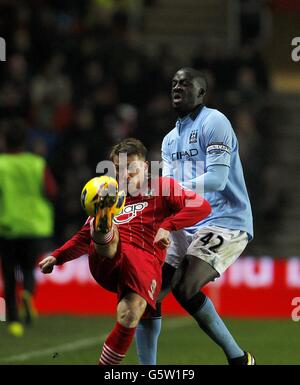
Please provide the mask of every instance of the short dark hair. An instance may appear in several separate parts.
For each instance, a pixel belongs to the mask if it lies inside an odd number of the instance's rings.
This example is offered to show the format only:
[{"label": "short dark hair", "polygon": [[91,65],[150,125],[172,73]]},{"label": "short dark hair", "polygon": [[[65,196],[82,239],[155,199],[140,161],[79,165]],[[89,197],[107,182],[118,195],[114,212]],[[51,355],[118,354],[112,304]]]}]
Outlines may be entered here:
[{"label": "short dark hair", "polygon": [[109,159],[112,160],[114,156],[118,156],[121,153],[125,153],[128,155],[126,156],[133,155],[137,155],[145,160],[146,160],[147,154],[147,150],[143,143],[139,140],[135,138],[127,138],[112,147],[109,154]]},{"label": "short dark hair", "polygon": [[7,123],[7,125],[5,131],[5,139],[7,150],[16,150],[21,149],[26,146],[27,138],[27,129],[26,125],[22,119],[15,119]]},{"label": "short dark hair", "polygon": [[189,73],[194,80],[195,78],[198,82],[200,80],[205,89],[205,91],[207,91],[208,85],[208,83],[206,75],[202,72],[196,69],[189,67],[182,67],[184,68],[180,68],[177,72],[179,71],[183,71]]}]

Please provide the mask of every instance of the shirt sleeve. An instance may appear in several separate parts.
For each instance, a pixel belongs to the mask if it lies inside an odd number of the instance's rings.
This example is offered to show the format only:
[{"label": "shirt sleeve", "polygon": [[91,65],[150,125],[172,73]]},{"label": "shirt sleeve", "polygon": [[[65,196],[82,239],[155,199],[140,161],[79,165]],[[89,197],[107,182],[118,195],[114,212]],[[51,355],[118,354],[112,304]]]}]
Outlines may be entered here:
[{"label": "shirt sleeve", "polygon": [[224,165],[230,167],[231,155],[233,138],[232,137],[233,131],[230,122],[221,112],[217,111],[209,116],[207,120],[204,124],[203,137],[204,144],[206,151],[206,170],[209,166],[216,165]]},{"label": "shirt sleeve", "polygon": [[60,265],[66,262],[80,257],[85,254],[88,254],[90,244],[91,240],[90,227],[90,216],[81,229],[69,240],[63,245],[59,248],[54,251],[51,255],[57,259],[57,265]]},{"label": "shirt sleeve", "polygon": [[169,152],[168,147],[168,136],[167,136],[163,139],[162,146],[162,155],[161,153],[163,165],[162,171],[162,175],[165,177],[173,177],[172,166],[172,162],[171,155]]},{"label": "shirt sleeve", "polygon": [[199,194],[210,192],[219,191],[223,191],[225,188],[228,180],[229,172],[229,167],[222,165],[210,165],[205,173],[197,177],[187,181],[180,183],[185,187],[192,190],[196,190]]},{"label": "shirt sleeve", "polygon": [[[165,219],[161,224],[160,227],[170,231],[176,231],[183,228],[192,226],[207,217],[211,212],[210,204],[203,198],[192,191],[184,188],[172,178],[160,178],[160,182],[163,187],[161,187],[163,198],[166,199],[166,203],[169,210],[172,214]],[[169,193],[166,193],[165,186],[169,186],[167,189]]]}]

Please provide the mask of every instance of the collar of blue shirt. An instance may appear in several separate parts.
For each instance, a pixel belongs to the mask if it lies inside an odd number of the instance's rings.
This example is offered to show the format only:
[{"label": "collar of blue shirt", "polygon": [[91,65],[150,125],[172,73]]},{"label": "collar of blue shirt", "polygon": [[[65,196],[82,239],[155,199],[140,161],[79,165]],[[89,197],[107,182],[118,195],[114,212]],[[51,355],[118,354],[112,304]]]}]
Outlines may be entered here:
[{"label": "collar of blue shirt", "polygon": [[203,104],[199,104],[201,105],[196,106],[192,112],[187,115],[183,117],[178,119],[179,122],[182,123],[190,119],[194,121],[196,121],[195,120],[202,110],[204,106]]}]

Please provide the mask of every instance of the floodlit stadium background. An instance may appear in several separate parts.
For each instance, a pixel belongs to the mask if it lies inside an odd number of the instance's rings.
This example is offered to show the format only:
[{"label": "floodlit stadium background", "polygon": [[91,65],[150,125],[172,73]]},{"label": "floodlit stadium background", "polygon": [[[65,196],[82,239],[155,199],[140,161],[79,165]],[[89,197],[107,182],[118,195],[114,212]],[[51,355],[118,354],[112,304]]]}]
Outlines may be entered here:
[{"label": "floodlit stadium background", "polygon": [[[291,342],[300,337],[299,326],[292,319],[292,311],[297,320],[296,298],[300,296],[300,245],[298,230],[300,215],[299,143],[300,99],[300,53],[293,52],[292,39],[300,35],[300,5],[291,0],[144,0],[12,1],[6,0],[0,4],[0,35],[6,40],[6,62],[0,62],[0,152],[4,152],[3,130],[9,121],[18,116],[23,117],[29,128],[28,149],[46,158],[59,184],[59,198],[55,203],[56,226],[54,238],[47,248],[51,250],[69,238],[85,220],[79,199],[83,184],[95,174],[96,164],[105,158],[110,145],[127,136],[135,136],[144,141],[149,150],[150,160],[159,160],[162,137],[172,128],[176,118],[170,104],[169,95],[171,77],[180,66],[193,66],[205,72],[209,80],[208,106],[219,109],[229,117],[239,139],[240,151],[254,215],[255,239],[247,248],[244,256],[216,283],[206,289],[222,315],[237,318],[231,323],[244,339],[249,329],[261,337],[270,330],[271,336],[256,341],[252,349],[262,351],[262,360],[268,363],[300,363],[300,354]],[[110,325],[104,315],[114,314],[115,298],[95,285],[89,273],[85,257],[58,269],[54,275],[45,277],[37,271],[38,284],[36,302],[41,317],[20,346],[11,355],[33,349],[32,340],[37,347],[50,346],[43,330],[55,325],[62,330],[73,324],[74,334],[65,336],[76,340],[76,330],[84,328],[86,318],[65,318],[61,315],[101,315],[101,319],[90,317],[91,335],[103,325]],[[222,363],[221,356],[211,354],[211,361],[201,352],[178,363]],[[185,314],[170,295],[164,304],[164,313],[171,315]],[[64,362],[94,362],[92,355],[80,360],[80,350]],[[166,324],[162,337],[162,352],[172,337]],[[191,320],[186,322],[192,336],[201,334]],[[283,355],[269,357],[269,351],[284,351]],[[0,358],[2,362],[6,347],[0,343]],[[0,322],[0,329],[5,344],[4,329],[4,322]],[[57,337],[56,345],[61,344],[63,331]],[[23,362],[38,362],[34,356]],[[134,351],[127,362],[135,362]],[[161,363],[169,363],[161,353]],[[210,350],[211,343],[206,339],[205,343]],[[255,321],[258,317],[269,321]]]}]

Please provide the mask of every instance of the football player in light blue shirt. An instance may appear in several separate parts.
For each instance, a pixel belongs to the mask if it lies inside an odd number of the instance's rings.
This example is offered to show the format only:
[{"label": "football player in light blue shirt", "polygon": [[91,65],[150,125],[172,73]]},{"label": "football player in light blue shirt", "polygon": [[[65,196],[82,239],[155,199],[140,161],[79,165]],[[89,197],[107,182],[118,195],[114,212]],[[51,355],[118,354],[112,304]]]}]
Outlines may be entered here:
[{"label": "football player in light blue shirt", "polygon": [[[236,136],[228,119],[220,111],[201,105],[191,114],[177,120],[175,128],[164,138],[162,146],[162,155],[164,163],[163,176],[171,176],[180,181],[185,187],[197,189],[209,201],[213,209],[212,214],[194,228],[188,231],[194,232],[199,225],[210,224],[232,229],[238,229],[247,233],[249,240],[253,238],[253,231],[252,214],[248,195],[244,179],[242,167],[238,152],[238,144]],[[186,167],[190,163],[192,167]]]},{"label": "football player in light blue shirt", "polygon": [[[200,73],[192,68],[184,68],[177,71],[172,81],[172,103],[179,116],[174,129],[166,135],[162,143],[163,175],[173,177],[181,182],[182,186],[195,190],[209,201],[212,207],[211,215],[193,227],[172,234],[172,243],[168,251],[163,273],[163,288],[161,294],[161,300],[172,289],[173,294],[182,307],[192,315],[205,333],[223,349],[229,363],[233,365],[252,365],[256,362],[251,354],[241,349],[217,313],[211,300],[199,289],[220,276],[239,256],[253,237],[253,229],[251,208],[244,179],[242,167],[238,152],[238,142],[229,120],[220,111],[205,107],[203,101],[207,88],[206,78]],[[157,340],[160,330],[160,318],[141,321],[136,334],[138,356],[142,364],[155,364]]]}]

